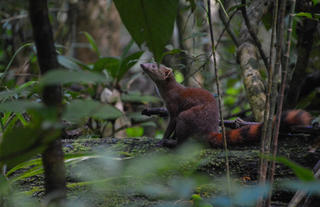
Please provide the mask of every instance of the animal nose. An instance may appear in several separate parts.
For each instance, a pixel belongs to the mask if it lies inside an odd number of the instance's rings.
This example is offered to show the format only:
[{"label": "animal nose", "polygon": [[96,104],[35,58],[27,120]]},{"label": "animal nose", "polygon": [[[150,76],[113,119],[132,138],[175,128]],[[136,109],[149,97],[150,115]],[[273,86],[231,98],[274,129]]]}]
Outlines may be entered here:
[{"label": "animal nose", "polygon": [[150,69],[148,70],[153,69],[153,70],[157,69],[157,64],[155,63],[143,63],[139,65],[141,66],[141,68],[146,70]]},{"label": "animal nose", "polygon": [[147,67],[146,64],[140,64],[140,66],[143,70],[144,69]]}]

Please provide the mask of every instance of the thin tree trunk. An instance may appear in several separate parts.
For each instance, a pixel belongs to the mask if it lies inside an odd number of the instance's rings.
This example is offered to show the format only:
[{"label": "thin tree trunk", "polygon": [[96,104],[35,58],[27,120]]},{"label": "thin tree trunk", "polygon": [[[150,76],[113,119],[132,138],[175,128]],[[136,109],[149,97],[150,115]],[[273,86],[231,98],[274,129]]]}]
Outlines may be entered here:
[{"label": "thin tree trunk", "polygon": [[314,36],[318,23],[317,21],[308,19],[304,19],[302,23],[297,25],[297,33],[298,37],[297,50],[298,54],[297,55],[297,61],[296,66],[292,75],[292,80],[289,79],[290,83],[289,85],[288,92],[285,104],[285,109],[291,109],[295,107],[298,103],[301,92],[301,88],[304,84],[305,79],[307,72],[309,62],[309,58],[312,50]]},{"label": "thin tree trunk", "polygon": [[[55,69],[59,66],[57,61],[57,57],[53,37],[52,30],[49,19],[48,14],[47,0],[29,0],[29,13],[33,30],[33,34],[37,50],[38,63],[42,74]],[[62,204],[66,197],[66,183],[65,174],[64,157],[62,149],[61,140],[57,139],[48,145],[47,149],[42,154],[42,160],[44,168],[45,182],[45,191],[48,201],[47,203],[58,206]],[[49,107],[54,107],[61,108],[62,104],[62,88],[58,85],[51,85],[49,86],[45,86],[42,92],[42,98],[44,103]]]},{"label": "thin tree trunk", "polygon": [[[274,127],[272,137],[273,146],[272,151],[272,155],[274,159],[275,159],[277,154],[278,148],[278,139],[280,124],[280,119],[282,112],[282,107],[283,103],[285,86],[287,74],[287,67],[289,58],[290,48],[290,39],[288,43],[286,46],[286,60],[284,65],[282,65],[282,81],[281,88],[279,94],[277,98],[277,104],[276,123],[271,125],[275,126]],[[282,46],[284,42],[284,21],[286,9],[286,5],[287,1],[282,1],[279,7],[280,16],[279,17],[279,28],[277,40],[277,56],[279,55],[277,62],[279,61],[279,65],[275,68],[280,71],[280,66],[281,60],[283,55]],[[272,159],[271,165],[269,169],[269,179],[270,185],[273,185],[274,181],[275,167],[276,167],[275,162],[276,161]],[[271,201],[272,191],[271,191],[267,200],[267,205],[265,206],[271,206]],[[292,3],[293,11],[294,13],[294,9],[295,1],[294,3],[290,2]],[[287,36],[288,40],[291,34],[290,32]],[[291,23],[290,23],[292,26],[292,19],[290,19]],[[292,28],[289,29],[292,30]]]}]

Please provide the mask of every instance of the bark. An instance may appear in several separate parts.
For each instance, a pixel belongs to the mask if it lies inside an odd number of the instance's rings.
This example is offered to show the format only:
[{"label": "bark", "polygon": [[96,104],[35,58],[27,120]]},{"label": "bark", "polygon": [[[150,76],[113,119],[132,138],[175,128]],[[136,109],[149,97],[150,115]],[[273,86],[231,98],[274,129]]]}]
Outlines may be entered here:
[{"label": "bark", "polygon": [[113,3],[111,4],[106,0],[93,0],[89,1],[81,0],[77,2],[75,7],[76,11],[76,43],[74,44],[78,45],[75,49],[75,57],[80,60],[86,63],[91,63],[97,59],[98,55],[90,49],[90,46],[86,37],[82,32],[87,32],[93,37],[96,42],[100,52],[102,56],[119,56],[121,52],[120,49],[120,38],[121,20],[119,15]]},{"label": "bark", "polygon": [[305,80],[303,85],[301,85],[301,91],[299,99],[300,99],[309,95],[315,88],[320,87],[320,71],[317,71],[307,76]]},{"label": "bark", "polygon": [[[252,109],[256,121],[262,121],[264,112],[266,98],[265,91],[265,87],[262,80],[261,76],[259,72],[260,67],[257,47],[255,45],[245,24],[243,24],[240,34],[240,45],[238,49],[237,58],[240,64],[241,69],[245,87],[250,105]],[[271,4],[271,0],[256,0],[258,1],[253,1],[249,7],[247,7],[247,13],[250,18],[250,24],[254,32],[257,34],[258,26],[263,16],[268,10]]]},{"label": "bark", "polygon": [[[58,65],[56,52],[54,44],[52,30],[48,15],[47,0],[29,0],[29,14],[33,30],[33,34],[37,50],[38,61],[41,73],[44,74],[49,71],[56,69],[60,65]],[[46,150],[42,154],[42,160],[44,168],[45,182],[45,189],[47,197],[49,200],[48,202],[59,206],[66,199],[66,186],[65,173],[64,158],[62,149],[61,140],[57,139],[48,145]],[[61,86],[55,85],[45,86],[42,92],[42,97],[43,101],[47,106],[60,108],[62,104],[62,91]]]},{"label": "bark", "polygon": [[312,49],[314,34],[316,30],[317,26],[317,21],[312,20],[308,19],[305,19],[302,24],[298,24],[297,28],[298,42],[297,49],[298,57],[295,69],[292,78],[289,85],[287,97],[285,104],[285,109],[290,109],[295,107],[298,103],[301,92],[302,86],[306,85],[305,78],[307,76],[307,72],[309,61],[309,59]]}]

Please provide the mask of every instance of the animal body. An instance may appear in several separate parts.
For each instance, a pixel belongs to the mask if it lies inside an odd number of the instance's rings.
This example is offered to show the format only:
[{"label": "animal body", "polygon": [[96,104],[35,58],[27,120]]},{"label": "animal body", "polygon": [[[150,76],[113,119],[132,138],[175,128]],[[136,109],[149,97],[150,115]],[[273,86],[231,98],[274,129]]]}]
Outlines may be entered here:
[{"label": "animal body", "polygon": [[[169,123],[163,137],[161,144],[172,147],[182,143],[190,137],[197,137],[197,138],[207,142],[213,146],[221,146],[223,142],[222,136],[219,132],[219,117],[218,106],[214,97],[210,92],[201,88],[192,88],[186,87],[176,82],[172,69],[155,63],[146,63],[141,65],[141,67],[146,74],[153,80],[156,85],[169,113]],[[227,131],[226,134],[227,140],[229,144],[238,144],[256,141],[260,139],[262,124],[257,124],[255,125],[249,125],[233,130]],[[281,126],[283,127],[291,125],[308,125],[311,121],[311,116],[309,113],[302,110],[292,110],[284,113],[281,120]]]}]

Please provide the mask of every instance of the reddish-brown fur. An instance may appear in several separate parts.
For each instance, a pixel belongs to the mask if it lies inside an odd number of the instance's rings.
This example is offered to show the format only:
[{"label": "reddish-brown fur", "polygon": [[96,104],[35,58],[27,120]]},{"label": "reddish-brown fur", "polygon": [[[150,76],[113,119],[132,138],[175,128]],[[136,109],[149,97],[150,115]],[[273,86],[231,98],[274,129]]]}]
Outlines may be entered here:
[{"label": "reddish-brown fur", "polygon": [[[174,146],[183,142],[189,137],[196,135],[198,139],[202,137],[203,140],[208,142],[213,146],[221,146],[223,143],[222,135],[219,133],[218,128],[219,121],[218,108],[216,101],[212,94],[206,90],[199,88],[188,88],[176,82],[171,69],[155,63],[146,63],[141,65],[142,68],[155,83],[164,101],[169,113],[170,120],[161,143],[168,146]],[[234,144],[245,143],[259,140],[262,128],[262,124],[244,126],[238,129],[227,131],[226,134],[227,140],[229,144]],[[281,121],[281,128],[285,128],[291,125],[308,125],[311,121],[311,117],[309,113],[301,110],[294,110],[292,111],[284,112]],[[169,139],[175,137],[175,141]]]}]

